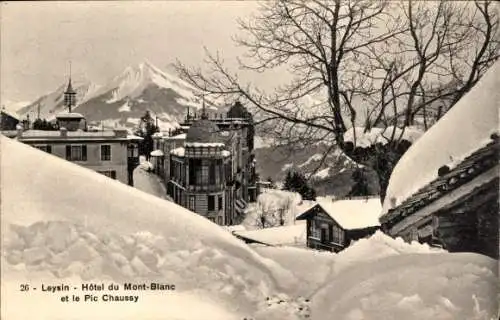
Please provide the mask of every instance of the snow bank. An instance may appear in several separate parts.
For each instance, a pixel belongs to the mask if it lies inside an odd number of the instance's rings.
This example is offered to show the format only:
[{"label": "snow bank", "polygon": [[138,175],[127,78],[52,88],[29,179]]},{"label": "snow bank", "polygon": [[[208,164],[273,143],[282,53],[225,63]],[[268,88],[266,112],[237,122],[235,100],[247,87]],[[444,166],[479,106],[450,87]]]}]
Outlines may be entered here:
[{"label": "snow bank", "polygon": [[479,148],[489,142],[491,134],[498,131],[498,109],[500,98],[500,79],[498,75],[500,71],[500,60],[494,64],[471,90],[441,119],[425,133],[423,137],[414,143],[402,157],[392,172],[383,207],[384,212],[398,205],[421,188],[436,178],[440,167],[446,165],[452,167]]},{"label": "snow bank", "polygon": [[487,320],[494,319],[498,311],[499,287],[496,261],[481,255],[464,253],[452,254],[415,243],[411,244],[404,243],[401,239],[394,240],[379,232],[368,239],[363,239],[336,255],[332,274],[321,289],[312,296],[311,301],[312,319],[345,319],[349,320],[392,319],[414,319]]},{"label": "snow bank", "polygon": [[[17,290],[5,290],[11,286],[19,286],[20,281],[56,283],[70,279],[128,281],[136,283],[155,281],[173,283],[177,289],[173,294],[144,295],[144,299],[152,299],[157,302],[155,311],[161,305],[161,315],[170,314],[170,319],[198,319],[192,314],[199,307],[210,305],[221,313],[205,314],[205,319],[227,319],[229,313],[235,320],[252,313],[270,292],[280,292],[280,283],[292,287],[297,283],[288,272],[269,260],[262,258],[226,231],[206,219],[175,204],[158,198],[96,173],[90,170],[1,136],[2,190],[1,212],[2,258],[2,306],[11,306],[2,309],[2,318],[19,318],[19,300],[24,305],[37,305],[37,295],[25,295]],[[124,319],[136,319],[144,305],[128,305],[113,315]],[[72,318],[95,318],[103,307],[86,306],[86,313],[73,313]],[[53,295],[50,307],[45,310],[57,310],[61,304]],[[52,315],[46,318],[62,318],[51,311]],[[162,311],[166,305],[170,313]],[[145,305],[152,307],[149,300]]]},{"label": "snow bank", "polygon": [[307,234],[305,221],[296,221],[296,225],[290,225],[267,228],[247,231],[246,230],[240,231],[233,231],[234,234],[242,238],[273,246],[287,245],[294,246],[305,246]]},{"label": "snow bank", "polygon": [[335,261],[337,255],[327,251],[320,251],[303,248],[291,247],[284,246],[280,247],[274,247],[258,245],[252,245],[255,251],[264,257],[272,259],[283,267],[291,272],[301,285],[296,288],[296,291],[288,293],[292,296],[299,296],[308,297],[327,281],[332,274]]}]

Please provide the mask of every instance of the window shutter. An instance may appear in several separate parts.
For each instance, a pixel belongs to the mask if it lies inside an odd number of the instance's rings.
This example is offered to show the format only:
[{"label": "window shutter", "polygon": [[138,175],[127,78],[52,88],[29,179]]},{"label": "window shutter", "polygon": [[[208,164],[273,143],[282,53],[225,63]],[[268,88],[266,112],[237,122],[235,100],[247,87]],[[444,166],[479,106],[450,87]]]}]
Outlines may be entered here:
[{"label": "window shutter", "polygon": [[88,146],[84,145],[82,147],[82,159],[83,161],[87,161],[87,147]]},{"label": "window shutter", "polygon": [[66,145],[66,160],[71,160],[71,147],[70,145]]}]

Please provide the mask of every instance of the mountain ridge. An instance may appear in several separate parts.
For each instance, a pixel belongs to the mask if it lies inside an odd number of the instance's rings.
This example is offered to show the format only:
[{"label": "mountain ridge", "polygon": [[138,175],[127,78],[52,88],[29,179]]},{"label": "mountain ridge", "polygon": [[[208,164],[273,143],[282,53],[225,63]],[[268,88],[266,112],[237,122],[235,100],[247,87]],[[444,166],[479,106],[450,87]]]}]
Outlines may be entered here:
[{"label": "mountain ridge", "polygon": [[[150,111],[153,116],[157,117],[160,128],[166,130],[177,126],[190,108],[197,110],[201,109],[203,92],[176,76],[162,70],[146,60],[135,65],[126,67],[123,71],[104,85],[96,85],[89,81],[78,82],[73,86],[77,94],[77,105],[72,109],[84,115],[89,122],[98,122],[107,128],[119,125],[131,128],[137,126],[140,118],[146,111]],[[27,106],[20,109],[18,113],[23,118],[37,116],[39,106],[41,118],[53,119],[57,113],[64,111],[63,98],[67,84],[61,84],[56,90],[40,97]],[[217,101],[209,97],[204,98],[208,111],[213,112],[218,112]]]}]

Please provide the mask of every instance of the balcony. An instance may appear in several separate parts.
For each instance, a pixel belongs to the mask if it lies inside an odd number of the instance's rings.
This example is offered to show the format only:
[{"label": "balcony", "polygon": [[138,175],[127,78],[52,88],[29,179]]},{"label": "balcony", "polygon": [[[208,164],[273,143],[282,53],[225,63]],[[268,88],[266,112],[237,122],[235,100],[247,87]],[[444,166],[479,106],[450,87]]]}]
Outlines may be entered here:
[{"label": "balcony", "polygon": [[216,192],[224,190],[224,184],[220,183],[222,184],[206,185],[187,185],[186,191],[196,192]]}]

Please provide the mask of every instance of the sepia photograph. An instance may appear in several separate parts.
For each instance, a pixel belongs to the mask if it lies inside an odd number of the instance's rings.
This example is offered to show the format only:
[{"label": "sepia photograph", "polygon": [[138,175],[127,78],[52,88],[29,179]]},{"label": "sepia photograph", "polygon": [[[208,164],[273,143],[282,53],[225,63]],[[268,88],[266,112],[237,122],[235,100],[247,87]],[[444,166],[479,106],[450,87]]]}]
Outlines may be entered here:
[{"label": "sepia photograph", "polygon": [[499,206],[500,104],[500,4],[492,0],[269,0],[263,1],[183,0],[103,1],[0,1],[0,319],[5,320],[138,320],[500,320],[500,210]]}]

